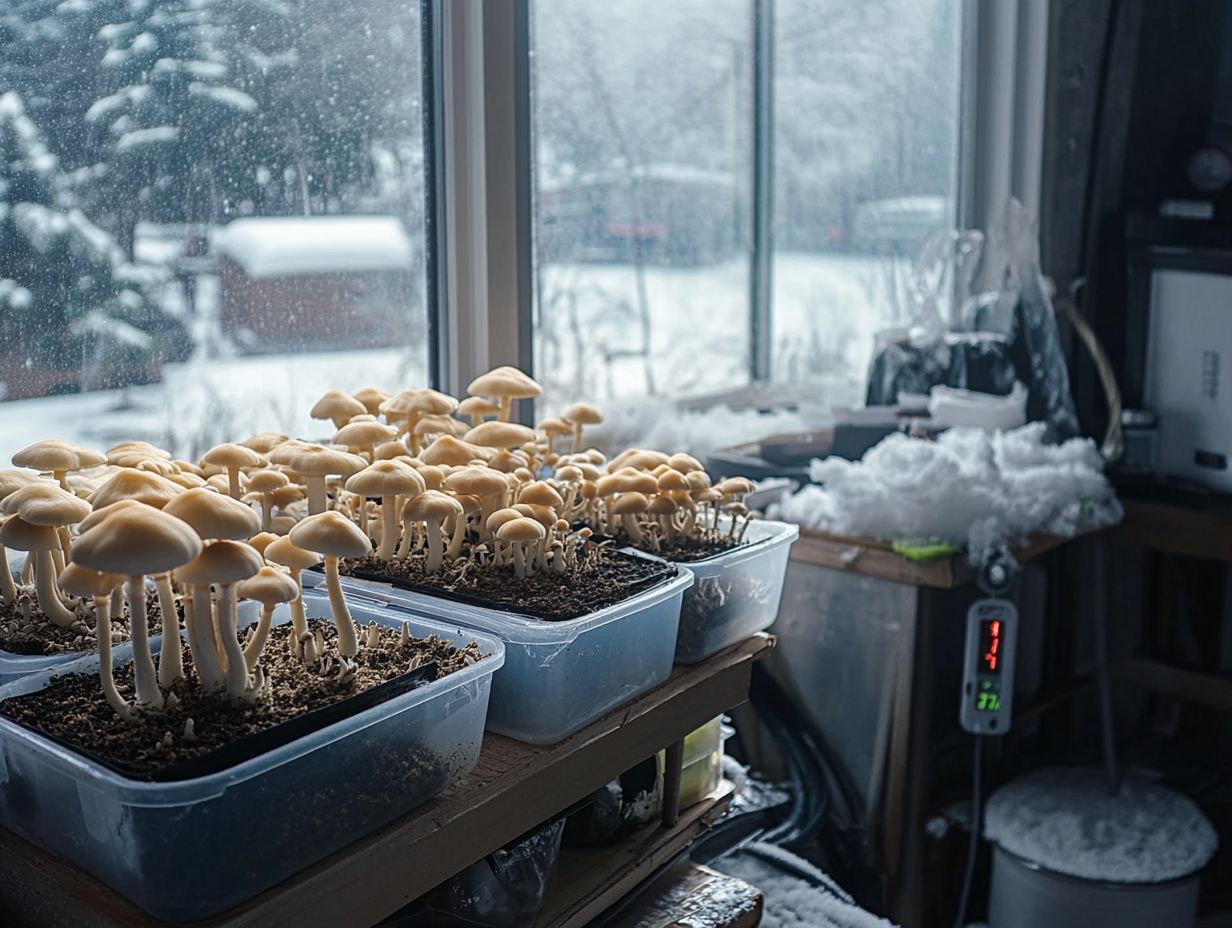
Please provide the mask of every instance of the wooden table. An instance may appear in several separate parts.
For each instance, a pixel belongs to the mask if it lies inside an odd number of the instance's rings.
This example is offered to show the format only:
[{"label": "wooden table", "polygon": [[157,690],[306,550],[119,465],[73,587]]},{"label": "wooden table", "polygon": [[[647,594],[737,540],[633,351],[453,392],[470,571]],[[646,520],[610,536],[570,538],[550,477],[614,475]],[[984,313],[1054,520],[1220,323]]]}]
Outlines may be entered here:
[{"label": "wooden table", "polygon": [[[734,646],[698,666],[677,668],[666,683],[556,745],[536,747],[488,734],[475,770],[439,797],[229,913],[192,925],[234,928],[331,928],[375,924],[461,870],[573,805],[638,762],[682,740],[686,734],[747,699],[753,662],[773,648],[774,638],[763,633]],[[80,926],[147,928],[160,924],[87,874],[0,828],[0,924],[7,928],[76,928]],[[723,788],[675,817],[669,804],[665,824],[650,826],[623,845],[588,856],[584,873],[564,865],[571,878],[559,880],[560,894],[550,897],[542,924],[562,928],[582,926],[703,831],[726,808],[731,788]]]}]

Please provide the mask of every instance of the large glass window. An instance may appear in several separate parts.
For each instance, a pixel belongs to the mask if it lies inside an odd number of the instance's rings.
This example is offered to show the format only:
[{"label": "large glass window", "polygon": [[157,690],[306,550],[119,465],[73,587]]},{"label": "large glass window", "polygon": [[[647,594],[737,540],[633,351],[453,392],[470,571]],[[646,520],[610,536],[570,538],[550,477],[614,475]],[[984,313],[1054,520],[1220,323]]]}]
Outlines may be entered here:
[{"label": "large glass window", "polygon": [[[682,441],[698,452],[778,430],[811,425],[834,405],[860,404],[876,331],[910,322],[930,281],[945,276],[935,267],[918,274],[918,258],[930,249],[943,256],[955,225],[962,3],[950,0],[720,0],[708,2],[533,0],[532,59],[536,274],[535,365],[546,390],[540,413],[553,413],[578,398],[598,402],[612,414],[610,443]],[[770,236],[753,238],[753,155],[757,141],[767,143],[773,172]],[[766,307],[751,306],[750,270],[755,249],[773,247]],[[771,387],[749,391],[753,338],[767,338]],[[768,84],[774,104],[771,118],[754,122],[752,108],[758,79]],[[723,413],[722,429],[688,424],[708,404],[735,407]],[[760,20],[770,30],[772,53],[758,60],[754,24]],[[784,410],[771,422],[756,417],[766,407]],[[768,316],[769,331],[750,322]]]},{"label": "large glass window", "polygon": [[749,222],[751,175],[751,94],[753,59],[750,0],[622,0],[534,0],[532,7],[532,62],[537,310],[535,334],[536,375],[545,386],[544,410],[556,410],[573,401],[690,394],[742,385],[749,380]]},{"label": "large glass window", "polygon": [[0,12],[0,428],[3,457],[32,440],[54,436],[104,448],[119,438],[147,438],[188,457],[221,440],[266,430],[313,434],[306,412],[324,389],[427,381],[420,34],[418,0],[298,0],[288,3],[241,0],[67,0],[61,3],[12,3]]},{"label": "large glass window", "polygon": [[860,405],[877,330],[909,324],[931,281],[942,279],[949,234],[955,229],[962,4],[953,0],[824,0],[775,0],[773,77],[775,102],[773,157],[775,167],[772,379],[800,386],[798,396],[823,405]]}]

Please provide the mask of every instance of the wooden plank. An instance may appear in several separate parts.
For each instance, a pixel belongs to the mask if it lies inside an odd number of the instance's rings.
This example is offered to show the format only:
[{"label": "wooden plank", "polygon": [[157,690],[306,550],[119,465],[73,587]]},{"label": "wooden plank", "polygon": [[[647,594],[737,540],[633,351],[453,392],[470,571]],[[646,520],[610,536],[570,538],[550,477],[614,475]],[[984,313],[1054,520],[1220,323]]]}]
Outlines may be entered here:
[{"label": "wooden plank", "polygon": [[761,923],[765,896],[760,890],[741,880],[686,861],[671,869],[647,888],[644,898],[616,918],[611,928],[754,928]]},{"label": "wooden plank", "polygon": [[1115,670],[1115,675],[1120,681],[1181,700],[1209,706],[1224,712],[1232,712],[1232,677],[1195,670],[1144,657],[1131,657],[1120,662]]},{"label": "wooden plank", "polygon": [[[740,643],[699,665],[677,669],[666,683],[555,746],[530,746],[495,735],[486,736],[478,765],[468,776],[434,800],[224,916],[192,924],[238,928],[302,928],[374,924],[444,880],[588,795],[635,763],[682,738],[697,727],[747,699],[752,663],[773,646],[773,637],[762,634]],[[97,925],[109,928],[151,928],[159,923],[78,870],[0,828],[0,911],[5,914],[4,928]]]},{"label": "wooden plank", "polygon": [[[945,589],[954,588],[974,581],[976,575],[965,554],[929,563],[917,563],[895,552],[889,543],[865,537],[843,536],[805,529],[791,548],[790,560],[918,586]],[[1018,563],[1024,563],[1064,543],[1069,540],[1052,536],[1037,536],[1027,545],[1011,550]]]},{"label": "wooden plank", "polygon": [[1125,518],[1120,524],[1105,530],[1101,537],[1118,544],[1142,547],[1170,554],[1216,560],[1232,564],[1232,511],[1183,506],[1160,502],[1124,499]]},{"label": "wooden plank", "polygon": [[620,844],[604,847],[563,849],[543,910],[534,922],[535,928],[582,928],[687,847],[727,810],[735,789],[729,782],[723,782],[716,791],[692,806],[682,810],[675,826],[667,829],[655,823],[645,827]]}]

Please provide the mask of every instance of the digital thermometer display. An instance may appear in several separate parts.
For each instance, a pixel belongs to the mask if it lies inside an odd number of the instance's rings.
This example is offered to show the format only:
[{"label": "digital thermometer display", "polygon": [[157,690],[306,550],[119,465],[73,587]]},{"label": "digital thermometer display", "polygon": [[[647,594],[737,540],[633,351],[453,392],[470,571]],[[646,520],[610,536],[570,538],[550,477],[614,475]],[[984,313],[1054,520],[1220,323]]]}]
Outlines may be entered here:
[{"label": "digital thermometer display", "polygon": [[1016,638],[1017,610],[1010,601],[999,599],[980,599],[968,611],[967,622],[964,676],[960,720],[964,729],[977,734],[1002,734],[1010,728],[1013,681],[1013,650]]}]

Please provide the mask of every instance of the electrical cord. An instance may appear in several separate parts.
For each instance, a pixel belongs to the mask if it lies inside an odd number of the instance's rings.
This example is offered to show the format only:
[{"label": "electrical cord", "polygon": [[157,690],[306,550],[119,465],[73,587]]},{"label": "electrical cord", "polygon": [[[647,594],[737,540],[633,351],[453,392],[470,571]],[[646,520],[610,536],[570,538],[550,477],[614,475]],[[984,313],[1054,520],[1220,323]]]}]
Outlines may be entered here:
[{"label": "electrical cord", "polygon": [[955,919],[955,928],[963,928],[969,903],[977,859],[982,828],[982,794],[981,779],[982,757],[982,738],[976,736],[973,754],[973,787],[971,825],[968,852],[958,909]]}]

